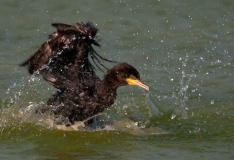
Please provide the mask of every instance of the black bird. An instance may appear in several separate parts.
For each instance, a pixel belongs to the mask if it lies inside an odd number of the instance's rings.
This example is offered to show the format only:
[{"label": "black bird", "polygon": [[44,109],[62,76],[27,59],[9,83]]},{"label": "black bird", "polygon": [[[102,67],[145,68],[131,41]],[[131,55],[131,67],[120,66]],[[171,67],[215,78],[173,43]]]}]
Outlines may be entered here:
[{"label": "black bird", "polygon": [[45,80],[60,90],[48,100],[47,105],[51,106],[45,110],[38,111],[40,112],[48,111],[56,116],[62,117],[67,122],[66,125],[72,124],[76,121],[82,121],[101,112],[106,108],[113,104],[116,97],[116,91],[118,87],[126,85],[135,85],[143,88],[149,91],[149,87],[141,82],[139,72],[132,66],[126,63],[120,63],[107,71],[102,81],[95,73],[94,67],[89,60],[89,55],[96,66],[100,69],[99,64],[106,68],[99,59],[110,62],[115,62],[110,60],[106,59],[101,56],[93,49],[92,45],[100,46],[95,39],[95,36],[97,32],[97,28],[90,22],[86,23],[78,23],[74,26],[63,24],[52,24],[52,26],[56,27],[57,31],[50,35],[49,38],[34,55],[21,65],[23,66],[28,65],[28,70],[30,74],[41,74]]}]

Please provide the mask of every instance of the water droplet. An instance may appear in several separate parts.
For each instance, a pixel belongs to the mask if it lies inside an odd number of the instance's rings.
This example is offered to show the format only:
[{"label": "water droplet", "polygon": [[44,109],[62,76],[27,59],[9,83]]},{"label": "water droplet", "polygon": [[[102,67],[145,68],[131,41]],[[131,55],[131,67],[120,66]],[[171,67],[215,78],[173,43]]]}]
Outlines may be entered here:
[{"label": "water droplet", "polygon": [[214,100],[211,100],[211,104],[214,104]]},{"label": "water droplet", "polygon": [[174,113],[171,117],[171,119],[174,119],[176,116]]}]

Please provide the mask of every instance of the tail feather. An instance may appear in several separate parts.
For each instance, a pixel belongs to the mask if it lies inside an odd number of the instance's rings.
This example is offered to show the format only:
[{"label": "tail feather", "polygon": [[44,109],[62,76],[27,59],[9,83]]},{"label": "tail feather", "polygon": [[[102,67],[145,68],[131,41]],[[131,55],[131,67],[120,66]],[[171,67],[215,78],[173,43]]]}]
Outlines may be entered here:
[{"label": "tail feather", "polygon": [[24,66],[28,66],[29,62],[30,59],[29,59],[24,62],[19,64],[19,66],[24,67]]}]

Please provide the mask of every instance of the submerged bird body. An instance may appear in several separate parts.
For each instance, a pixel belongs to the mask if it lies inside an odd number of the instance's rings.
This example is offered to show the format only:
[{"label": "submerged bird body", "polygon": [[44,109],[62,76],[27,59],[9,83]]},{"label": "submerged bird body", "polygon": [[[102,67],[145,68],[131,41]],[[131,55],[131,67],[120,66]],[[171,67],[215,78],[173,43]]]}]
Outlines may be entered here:
[{"label": "submerged bird body", "polygon": [[48,112],[67,120],[72,124],[76,121],[82,121],[101,112],[106,108],[113,104],[116,97],[116,91],[118,87],[126,85],[137,85],[149,91],[149,87],[143,84],[140,80],[140,76],[137,70],[132,66],[126,63],[120,63],[107,71],[102,80],[97,76],[92,65],[89,60],[90,55],[96,66],[100,69],[96,62],[105,67],[99,60],[99,58],[105,61],[113,62],[102,57],[92,48],[92,44],[99,46],[95,38],[97,30],[90,21],[86,24],[78,23],[74,26],[63,24],[53,24],[57,29],[57,31],[50,35],[48,41],[44,43],[38,51],[24,63],[22,65],[28,65],[28,70],[30,74],[39,73],[43,76],[44,79],[55,87],[59,89],[47,102],[49,109],[38,111],[41,113]]}]

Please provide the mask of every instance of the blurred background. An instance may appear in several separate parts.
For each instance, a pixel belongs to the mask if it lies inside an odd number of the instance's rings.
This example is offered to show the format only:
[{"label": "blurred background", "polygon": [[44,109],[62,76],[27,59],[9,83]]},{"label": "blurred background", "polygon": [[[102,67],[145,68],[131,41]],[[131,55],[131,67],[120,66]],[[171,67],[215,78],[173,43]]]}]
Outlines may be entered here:
[{"label": "blurred background", "polygon": [[[234,159],[234,138],[234,58],[232,53],[234,36],[234,0],[199,0],[195,1],[177,0],[173,1],[153,0],[142,1],[138,0],[86,1],[46,1],[26,0],[22,1],[2,0],[0,4],[0,17],[1,21],[0,30],[0,92],[1,116],[0,127],[1,133],[0,158],[5,159],[97,159],[105,158],[110,159],[151,159],[155,158],[168,159],[212,159]],[[118,96],[115,104],[106,111],[107,117],[120,124],[114,131],[105,130],[93,132],[72,132],[53,129],[18,117],[16,113],[32,105],[36,106],[46,102],[55,91],[51,86],[45,83],[41,77],[30,77],[26,69],[18,66],[39,49],[40,45],[46,41],[49,34],[56,30],[49,24],[56,22],[71,24],[82,22],[92,21],[99,30],[98,37],[102,48],[94,48],[99,54],[109,59],[130,63],[140,72],[142,81],[150,87],[150,93],[136,87],[122,87],[118,89]],[[98,72],[101,78],[104,73]],[[137,127],[126,127],[133,124]],[[27,112],[21,112],[27,117]],[[112,67],[112,63],[107,66]]]}]

